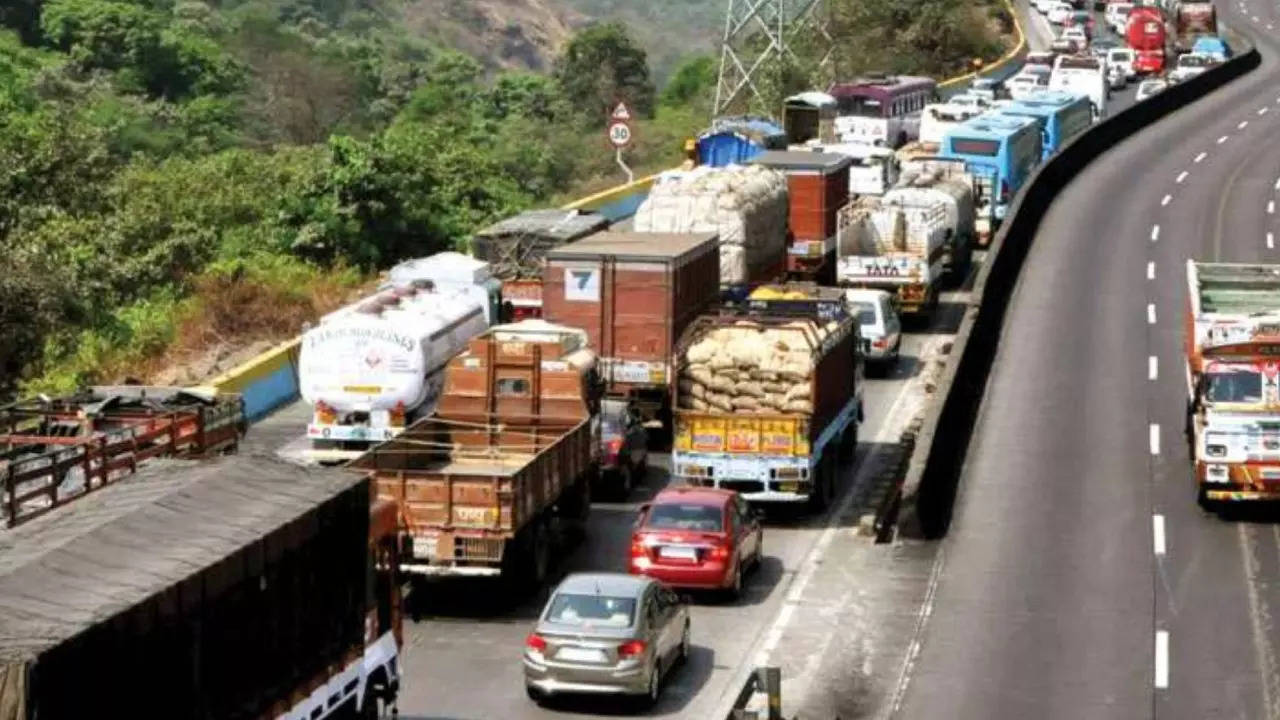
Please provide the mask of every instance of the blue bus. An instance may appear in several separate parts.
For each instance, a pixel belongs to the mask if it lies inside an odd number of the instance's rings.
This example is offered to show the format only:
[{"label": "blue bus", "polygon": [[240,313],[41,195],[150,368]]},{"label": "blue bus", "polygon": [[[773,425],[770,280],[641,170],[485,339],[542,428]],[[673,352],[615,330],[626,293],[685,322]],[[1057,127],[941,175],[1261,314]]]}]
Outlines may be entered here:
[{"label": "blue bus", "polygon": [[963,160],[968,172],[973,174],[980,197],[976,230],[981,245],[985,245],[1005,214],[1009,201],[1026,181],[1041,159],[1041,135],[1038,121],[1032,118],[1002,115],[997,112],[987,112],[950,129],[944,137],[940,153],[941,157]]},{"label": "blue bus", "polygon": [[1038,120],[1042,136],[1042,146],[1041,161],[1046,160],[1066,143],[1089,127],[1092,121],[1092,111],[1088,97],[1080,94],[1058,91],[1036,93],[1022,100],[1013,102],[1000,108],[999,113],[1006,116],[1029,117]]}]

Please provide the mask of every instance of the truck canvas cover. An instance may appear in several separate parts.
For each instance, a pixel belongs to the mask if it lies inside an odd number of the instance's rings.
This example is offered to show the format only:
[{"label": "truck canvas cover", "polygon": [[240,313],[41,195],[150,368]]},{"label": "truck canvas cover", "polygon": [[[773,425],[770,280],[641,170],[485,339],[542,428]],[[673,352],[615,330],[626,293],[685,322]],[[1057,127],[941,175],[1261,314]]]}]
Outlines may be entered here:
[{"label": "truck canvas cover", "polygon": [[[244,456],[204,462],[164,459],[147,462],[136,475],[0,535],[0,720],[73,717],[157,717],[158,711],[170,717],[255,717],[342,654],[334,647],[359,644],[364,614],[347,612],[362,602],[369,517],[367,480],[339,471],[313,471],[264,457]],[[327,553],[304,552],[318,541]],[[301,603],[297,595],[304,590],[316,595]]]},{"label": "truck canvas cover", "polygon": [[475,256],[489,263],[495,276],[507,280],[522,278],[539,278],[541,274],[541,262],[548,250],[598,232],[609,226],[609,219],[601,215],[585,213],[576,210],[541,209],[526,211],[513,217],[505,219],[476,233],[472,241]]}]

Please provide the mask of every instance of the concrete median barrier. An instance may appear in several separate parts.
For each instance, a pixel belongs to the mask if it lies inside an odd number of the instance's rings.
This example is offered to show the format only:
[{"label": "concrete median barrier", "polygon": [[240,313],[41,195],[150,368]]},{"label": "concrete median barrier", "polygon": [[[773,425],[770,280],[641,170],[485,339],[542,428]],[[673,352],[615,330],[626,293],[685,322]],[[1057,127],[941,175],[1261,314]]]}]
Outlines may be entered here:
[{"label": "concrete median barrier", "polygon": [[1083,167],[1117,144],[1169,114],[1258,67],[1261,59],[1256,49],[1251,48],[1230,61],[1107,118],[1071,142],[1036,171],[1014,199],[1005,222],[996,235],[975,281],[972,298],[957,332],[951,354],[938,384],[945,391],[928,406],[897,493],[881,504],[877,528],[897,522],[899,532],[905,536],[932,539],[944,536],[948,529],[962,469],[998,345],[1005,314],[1021,268],[1029,252],[1039,226],[1056,196]]}]

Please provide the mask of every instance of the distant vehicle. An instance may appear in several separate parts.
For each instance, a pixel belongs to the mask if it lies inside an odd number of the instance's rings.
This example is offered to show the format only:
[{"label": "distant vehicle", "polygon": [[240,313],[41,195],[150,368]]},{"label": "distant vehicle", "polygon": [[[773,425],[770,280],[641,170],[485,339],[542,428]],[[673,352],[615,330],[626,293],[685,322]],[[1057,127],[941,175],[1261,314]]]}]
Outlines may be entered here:
[{"label": "distant vehicle", "polygon": [[1092,112],[1089,99],[1081,94],[1046,91],[1001,110],[1001,114],[1036,118],[1041,122],[1042,144],[1042,160],[1046,159],[1090,126],[1092,119]]},{"label": "distant vehicle", "polygon": [[1079,27],[1070,27],[1063,31],[1061,38],[1070,39],[1076,43],[1076,51],[1081,52],[1088,49],[1089,39],[1087,32],[1083,29]]},{"label": "distant vehicle", "polygon": [[1126,44],[1138,54],[1133,65],[1139,74],[1157,74],[1164,71],[1166,62],[1166,34],[1164,18],[1159,7],[1149,6],[1134,6],[1128,15],[1125,33]]},{"label": "distant vehicle", "polygon": [[1134,6],[1132,3],[1122,2],[1114,2],[1108,4],[1104,13],[1104,18],[1108,26],[1118,35],[1124,35],[1128,15]]},{"label": "distant vehicle", "polygon": [[1051,52],[1031,52],[1026,55],[1022,71],[1025,71],[1034,67],[1044,67],[1051,70],[1055,59],[1055,54]]},{"label": "distant vehicle", "polygon": [[992,100],[982,96],[972,93],[960,93],[948,99],[947,104],[958,107],[969,108],[977,112],[982,112],[990,107]]},{"label": "distant vehicle", "polygon": [[926,104],[937,101],[937,83],[933,78],[910,76],[892,76],[881,73],[867,75],[849,82],[836,82],[827,91],[837,101],[836,134],[843,142],[864,142],[897,148],[916,137],[919,113]]},{"label": "distant vehicle", "polygon": [[1094,38],[1090,44],[1090,53],[1095,55],[1104,54],[1113,49],[1125,47],[1121,42],[1113,38],[1108,37]]},{"label": "distant vehicle", "polygon": [[1119,67],[1123,72],[1126,79],[1130,80],[1137,77],[1137,73],[1134,67],[1134,63],[1136,56],[1132,49],[1124,48],[1117,48],[1108,51],[1106,56],[1108,67]]},{"label": "distant vehicle", "polygon": [[1212,2],[1186,2],[1185,0],[1175,3],[1174,18],[1176,29],[1176,47],[1179,52],[1188,52],[1193,51],[1193,46],[1197,38],[1204,35],[1213,36],[1218,34],[1216,11]]},{"label": "distant vehicle", "polygon": [[647,470],[647,434],[638,412],[625,398],[604,398],[601,404],[601,479],[616,496],[624,500],[629,496],[636,482],[644,478]]},{"label": "distant vehicle", "polygon": [[942,157],[964,160],[968,171],[975,176],[979,200],[977,235],[981,244],[992,235],[1005,215],[1008,204],[1038,163],[1041,156],[1041,140],[1037,122],[1028,118],[1017,118],[993,114],[973,118],[952,130],[943,142]]},{"label": "distant vehicle", "polygon": [[1052,23],[1058,25],[1062,25],[1074,10],[1073,6],[1065,2],[1057,2],[1052,5],[1047,15],[1047,19]]},{"label": "distant vehicle", "polygon": [[1112,90],[1116,90],[1123,89],[1127,83],[1127,77],[1123,67],[1108,65],[1107,70],[1107,75],[1108,87]]},{"label": "distant vehicle", "polygon": [[1056,2],[1056,0],[1034,0],[1035,9],[1042,14],[1047,14]]},{"label": "distant vehicle", "polygon": [[1091,39],[1094,34],[1094,28],[1095,22],[1091,12],[1082,10],[1078,10],[1071,13],[1064,21],[1064,27],[1081,29],[1087,39]]},{"label": "distant vehicle", "polygon": [[1004,93],[1003,83],[999,80],[992,78],[976,78],[971,83],[968,93],[975,96],[987,99],[989,102],[993,102],[1001,97]]},{"label": "distant vehicle", "polygon": [[1176,66],[1169,74],[1169,80],[1173,82],[1184,82],[1204,72],[1215,64],[1214,59],[1209,56],[1195,53],[1187,53],[1180,56]]},{"label": "distant vehicle", "polygon": [[1105,60],[1084,56],[1060,56],[1056,61],[1049,85],[1050,89],[1086,95],[1092,103],[1095,121],[1105,116],[1109,92],[1105,72]]},{"label": "distant vehicle", "polygon": [[762,558],[763,534],[759,511],[753,511],[741,495],[733,491],[715,488],[675,487],[663,490],[650,502],[641,507],[631,536],[629,570],[632,574],[652,577],[674,587],[721,590],[734,599],[742,593],[744,573],[749,569],[758,569]]},{"label": "distant vehicle", "polygon": [[1193,53],[1209,56],[1218,62],[1224,62],[1231,57],[1232,53],[1228,45],[1224,39],[1214,36],[1201,36],[1194,43],[1192,49]]},{"label": "distant vehicle", "polygon": [[564,579],[552,594],[525,642],[523,662],[526,691],[530,699],[540,703],[553,696],[574,693],[628,695],[650,706],[658,701],[665,676],[689,656],[691,619],[688,606],[671,590],[655,580],[616,573],[576,573]]},{"label": "distant vehicle", "polygon": [[860,323],[863,355],[868,364],[868,371],[873,367],[885,374],[899,362],[902,326],[897,310],[894,296],[885,290],[877,289],[849,289],[844,292],[847,302]]},{"label": "distant vehicle", "polygon": [[1042,74],[1034,73],[1029,73],[1025,71],[1013,77],[1008,83],[1011,97],[1014,101],[1027,99],[1040,92],[1047,90],[1049,75],[1048,71]]},{"label": "distant vehicle", "polygon": [[1056,38],[1052,41],[1051,46],[1053,50],[1061,55],[1075,54],[1081,49],[1077,40],[1064,35]]},{"label": "distant vehicle", "polygon": [[1167,89],[1168,85],[1167,81],[1160,79],[1151,79],[1142,81],[1137,90],[1135,97],[1135,101],[1143,101]]},{"label": "distant vehicle", "polygon": [[937,148],[948,130],[971,117],[981,114],[982,109],[970,105],[946,103],[927,105],[922,114],[919,141],[927,151],[936,152]]}]

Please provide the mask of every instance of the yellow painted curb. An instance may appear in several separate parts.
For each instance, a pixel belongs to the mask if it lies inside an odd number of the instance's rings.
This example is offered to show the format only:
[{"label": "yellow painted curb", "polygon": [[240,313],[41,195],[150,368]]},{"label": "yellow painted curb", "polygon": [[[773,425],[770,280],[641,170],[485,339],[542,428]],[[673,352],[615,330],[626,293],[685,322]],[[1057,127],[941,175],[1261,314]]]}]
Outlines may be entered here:
[{"label": "yellow painted curb", "polygon": [[253,358],[230,370],[207,381],[206,386],[221,392],[239,392],[252,382],[280,369],[284,364],[295,362],[301,338],[295,337]]},{"label": "yellow painted curb", "polygon": [[1005,5],[1013,20],[1017,39],[1015,47],[991,65],[977,72],[971,72],[938,82],[938,87],[946,87],[970,80],[1004,66],[1024,52],[1027,44],[1025,35],[1017,12],[1010,0],[1004,0]]},{"label": "yellow painted curb", "polygon": [[563,206],[562,209],[568,210],[577,209],[590,209],[604,205],[608,203],[639,191],[646,190],[650,188],[659,175],[654,174],[591,195],[572,202]]}]

